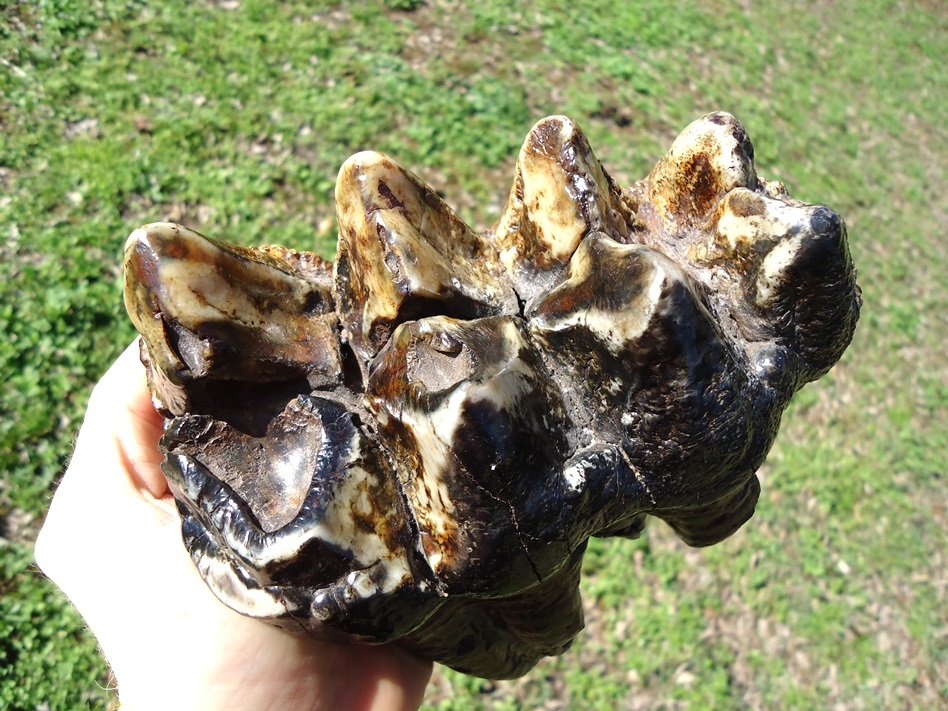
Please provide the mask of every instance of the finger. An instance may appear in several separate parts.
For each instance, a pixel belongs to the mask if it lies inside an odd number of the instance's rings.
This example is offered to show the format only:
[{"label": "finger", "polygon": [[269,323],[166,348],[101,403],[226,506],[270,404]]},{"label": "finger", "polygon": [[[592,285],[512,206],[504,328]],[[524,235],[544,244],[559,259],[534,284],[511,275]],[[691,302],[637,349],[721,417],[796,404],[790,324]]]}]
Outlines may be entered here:
[{"label": "finger", "polygon": [[159,468],[163,458],[157,446],[163,430],[163,419],[153,406],[146,379],[145,370],[139,358],[139,346],[136,340],[123,352],[98,383],[93,391],[74,457],[86,456],[85,447],[111,447],[122,466],[118,468],[102,469],[100,473],[105,476],[125,476],[125,482],[103,482],[109,486],[126,486],[157,499],[167,495],[167,483]]},{"label": "finger", "polygon": [[134,343],[118,359],[98,383],[93,391],[69,466],[57,489],[36,545],[35,557],[45,573],[61,584],[69,579],[74,567],[86,565],[88,559],[118,545],[129,531],[118,523],[132,512],[143,526],[147,518],[160,526],[180,526],[160,467],[161,456],[158,450],[158,440],[161,434],[161,419],[150,403],[144,372]]}]

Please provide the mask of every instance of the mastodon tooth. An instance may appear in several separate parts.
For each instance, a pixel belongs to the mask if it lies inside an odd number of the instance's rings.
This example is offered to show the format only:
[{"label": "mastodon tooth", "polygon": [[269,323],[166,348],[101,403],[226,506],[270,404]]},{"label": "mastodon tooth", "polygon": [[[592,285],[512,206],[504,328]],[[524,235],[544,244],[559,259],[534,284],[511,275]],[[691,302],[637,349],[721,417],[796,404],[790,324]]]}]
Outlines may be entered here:
[{"label": "mastodon tooth", "polygon": [[499,678],[525,674],[542,656],[564,653],[583,626],[579,579],[589,536],[639,536],[649,516],[661,518],[689,545],[711,545],[730,535],[752,516],[761,489],[757,476],[794,391],[828,371],[850,343],[861,303],[843,220],[827,207],[794,201],[783,186],[758,177],[750,139],[733,115],[714,112],[690,125],[645,179],[620,189],[605,171],[576,122],[561,116],[540,120],[523,144],[507,206],[493,231],[474,232],[420,179],[381,153],[358,153],[344,164],[337,180],[338,250],[333,266],[308,253],[273,246],[251,249],[213,240],[176,225],[153,224],[135,231],[126,246],[126,306],[141,334],[151,390],[168,423],[161,445],[165,472],[181,513],[183,538],[198,571],[219,599],[246,615],[332,641],[394,644],[476,676]]}]

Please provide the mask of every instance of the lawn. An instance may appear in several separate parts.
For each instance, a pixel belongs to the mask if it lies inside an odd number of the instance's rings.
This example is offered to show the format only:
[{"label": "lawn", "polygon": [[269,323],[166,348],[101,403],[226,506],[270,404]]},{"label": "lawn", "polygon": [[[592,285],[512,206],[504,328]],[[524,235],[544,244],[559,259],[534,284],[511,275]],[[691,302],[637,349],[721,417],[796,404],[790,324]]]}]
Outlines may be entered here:
[{"label": "lawn", "polygon": [[[470,223],[485,230],[496,220],[509,190],[517,149],[533,122],[561,112],[578,120],[607,169],[621,185],[642,178],[686,124],[710,110],[728,110],[742,121],[754,142],[759,174],[785,183],[793,197],[829,205],[846,219],[866,305],[852,347],[832,372],[797,395],[761,476],[763,492],[756,516],[738,533],[713,549],[688,550],[657,520],[638,541],[597,540],[585,559],[586,630],[567,655],[545,661],[520,681],[486,682],[437,668],[425,702],[428,709],[871,709],[948,708],[948,209],[948,128],[948,7],[938,1],[818,0],[765,3],[742,0],[476,2],[399,0],[352,2],[42,0],[0,4],[0,377],[7,385],[0,394],[0,709],[102,708],[110,699],[107,670],[81,620],[32,564],[32,543],[68,455],[92,384],[134,335],[121,303],[121,248],[128,233],[142,223],[170,219],[243,244],[276,243],[333,255],[335,170],[351,153],[368,148],[388,153],[428,181]],[[114,561],[102,560],[101,576],[121,575]]]}]

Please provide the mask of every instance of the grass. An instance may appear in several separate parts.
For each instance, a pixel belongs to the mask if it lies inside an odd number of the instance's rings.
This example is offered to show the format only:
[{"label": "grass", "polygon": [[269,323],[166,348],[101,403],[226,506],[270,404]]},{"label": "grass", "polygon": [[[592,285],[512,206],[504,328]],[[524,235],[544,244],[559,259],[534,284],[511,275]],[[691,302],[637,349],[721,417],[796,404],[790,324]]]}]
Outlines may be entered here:
[{"label": "grass", "polygon": [[141,223],[169,218],[247,244],[270,242],[332,254],[335,237],[332,194],[335,171],[347,156],[366,147],[390,153],[430,182],[471,223],[486,229],[502,209],[519,143],[535,119],[556,112],[578,119],[608,170],[623,185],[643,176],[683,127],[707,110],[726,109],[739,117],[754,140],[760,174],[784,181],[796,198],[828,204],[846,218],[866,303],[854,344],[831,374],[797,396],[762,474],[764,492],[755,518],[738,534],[711,550],[689,551],[658,522],[638,541],[594,541],[586,560],[587,629],[572,650],[515,682],[483,682],[438,669],[425,702],[428,709],[929,708],[948,705],[948,406],[948,244],[945,200],[948,12],[938,2],[863,0],[744,3],[737,0],[479,2],[183,2],[43,0],[0,4],[0,377],[6,383],[0,407],[0,708],[97,708],[108,700],[106,668],[69,605],[31,566],[31,545],[70,448],[91,385],[134,334],[120,304],[120,252],[125,236]]}]

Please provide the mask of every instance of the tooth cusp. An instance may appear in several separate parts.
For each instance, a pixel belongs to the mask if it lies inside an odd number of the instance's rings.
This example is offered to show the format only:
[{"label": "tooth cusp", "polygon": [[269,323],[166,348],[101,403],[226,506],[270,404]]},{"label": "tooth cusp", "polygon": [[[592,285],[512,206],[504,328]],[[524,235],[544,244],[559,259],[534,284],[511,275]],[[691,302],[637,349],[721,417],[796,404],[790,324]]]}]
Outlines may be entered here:
[{"label": "tooth cusp", "polygon": [[514,184],[504,212],[493,232],[494,244],[515,288],[523,300],[529,301],[553,285],[560,277],[583,238],[590,233],[601,231],[616,239],[628,238],[631,213],[614,182],[606,173],[578,125],[568,117],[554,116],[541,120],[531,130],[520,152]]},{"label": "tooth cusp", "polygon": [[336,257],[335,286],[341,319],[349,341],[366,362],[376,355],[399,323],[441,313],[467,318],[503,313],[514,308],[517,300],[511,288],[499,278],[500,267],[493,248],[454,214],[435,192],[391,159],[380,154],[367,152],[351,157],[341,169],[337,180],[336,201],[340,235]]}]

